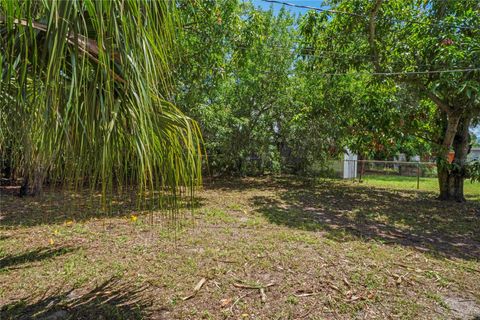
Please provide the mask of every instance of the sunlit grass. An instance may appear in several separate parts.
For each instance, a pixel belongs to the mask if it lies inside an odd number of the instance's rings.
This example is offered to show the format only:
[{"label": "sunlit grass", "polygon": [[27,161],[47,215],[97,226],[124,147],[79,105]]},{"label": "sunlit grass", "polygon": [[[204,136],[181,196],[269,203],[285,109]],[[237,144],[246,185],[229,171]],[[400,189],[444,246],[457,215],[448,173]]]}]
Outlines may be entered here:
[{"label": "sunlit grass", "polygon": [[[111,215],[103,216],[87,206],[76,205],[68,193],[46,190],[46,196],[37,198],[3,195],[0,211],[0,319],[32,318],[41,310],[46,317],[55,313],[60,300],[68,318],[145,319],[162,308],[168,308],[168,319],[300,319],[309,311],[312,319],[354,319],[370,310],[382,310],[383,314],[372,315],[371,319],[384,319],[391,314],[400,319],[432,319],[431,310],[437,310],[439,318],[452,319],[449,301],[468,301],[473,307],[478,306],[480,287],[479,219],[477,202],[445,203],[435,200],[435,179],[422,179],[421,188],[432,192],[416,192],[415,178],[371,176],[362,183],[341,180],[313,181],[291,176],[223,180],[207,183],[197,194],[194,228],[168,229],[157,212],[140,212],[126,202]],[[265,289],[266,303],[258,290],[237,287],[236,284],[256,286],[274,283]],[[192,299],[185,300],[203,277],[208,280]],[[129,302],[139,307],[139,315],[124,306]],[[84,203],[88,194],[80,192],[78,200]],[[321,303],[330,309],[317,308]]]},{"label": "sunlit grass", "polygon": [[[386,175],[369,175],[362,177],[363,184],[370,186],[395,189],[416,190],[417,188],[417,177]],[[464,186],[465,196],[470,200],[480,200],[480,182],[473,183],[469,180],[466,180]],[[435,178],[420,177],[419,190],[424,191],[434,192],[438,193],[439,188],[437,179]]]}]

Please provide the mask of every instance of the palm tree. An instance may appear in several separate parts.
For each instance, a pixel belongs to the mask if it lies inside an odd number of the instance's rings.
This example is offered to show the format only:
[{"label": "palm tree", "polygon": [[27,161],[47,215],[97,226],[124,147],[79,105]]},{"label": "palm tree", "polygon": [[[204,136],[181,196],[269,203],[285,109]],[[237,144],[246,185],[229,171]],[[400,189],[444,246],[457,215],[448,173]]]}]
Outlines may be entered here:
[{"label": "palm tree", "polygon": [[124,0],[112,1],[79,0],[63,1],[48,0],[40,1],[20,1],[0,0],[0,63],[2,72],[0,86],[0,156],[24,178],[23,192],[37,192],[46,180],[65,185],[83,186],[87,182],[91,187],[101,186],[103,196],[118,185],[136,185],[142,191],[163,189],[176,194],[180,188],[193,186],[200,183],[201,137],[197,125],[168,101],[173,97],[169,67],[175,54],[176,11],[173,1]]}]

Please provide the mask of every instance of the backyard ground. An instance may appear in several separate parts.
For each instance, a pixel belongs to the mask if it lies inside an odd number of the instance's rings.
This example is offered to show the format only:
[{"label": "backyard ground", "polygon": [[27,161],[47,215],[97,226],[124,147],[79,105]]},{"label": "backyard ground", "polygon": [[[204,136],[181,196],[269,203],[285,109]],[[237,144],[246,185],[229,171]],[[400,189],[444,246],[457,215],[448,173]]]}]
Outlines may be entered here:
[{"label": "backyard ground", "polygon": [[463,204],[438,202],[427,183],[422,184],[426,190],[417,191],[406,181],[394,181],[390,178],[368,177],[364,183],[328,180],[301,180],[290,176],[209,181],[196,195],[193,218],[186,209],[187,226],[176,232],[161,225],[161,214],[140,213],[123,198],[117,200],[115,209],[105,218],[85,196],[68,192],[48,191],[40,198],[17,198],[4,188],[0,201],[0,319],[101,319],[430,319],[480,319],[480,184],[467,186],[469,202]]}]

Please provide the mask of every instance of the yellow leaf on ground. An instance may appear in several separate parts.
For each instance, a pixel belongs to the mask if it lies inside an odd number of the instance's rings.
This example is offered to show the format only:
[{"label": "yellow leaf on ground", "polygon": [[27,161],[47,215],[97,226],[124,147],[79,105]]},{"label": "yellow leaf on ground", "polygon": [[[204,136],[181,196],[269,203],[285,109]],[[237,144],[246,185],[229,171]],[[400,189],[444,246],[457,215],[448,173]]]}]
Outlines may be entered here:
[{"label": "yellow leaf on ground", "polygon": [[222,307],[226,307],[228,305],[232,302],[232,298],[228,298],[226,299],[222,299],[220,300],[221,304]]}]

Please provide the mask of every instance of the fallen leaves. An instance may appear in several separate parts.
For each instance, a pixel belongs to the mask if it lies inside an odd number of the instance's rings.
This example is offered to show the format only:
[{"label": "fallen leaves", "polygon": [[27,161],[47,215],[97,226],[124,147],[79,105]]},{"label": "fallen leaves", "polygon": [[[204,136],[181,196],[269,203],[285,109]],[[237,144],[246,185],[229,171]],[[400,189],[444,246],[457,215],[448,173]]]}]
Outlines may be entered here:
[{"label": "fallen leaves", "polygon": [[264,288],[260,288],[260,292],[261,298],[262,303],[265,303],[266,301],[266,297],[265,290]]},{"label": "fallen leaves", "polygon": [[404,281],[411,284],[411,282],[406,280],[406,276],[410,273],[408,272],[404,273],[406,274],[401,275],[395,274],[391,274],[392,276],[395,280],[395,284],[396,286],[400,286]]},{"label": "fallen leaves", "polygon": [[341,288],[339,288],[332,283],[331,282],[327,282],[328,286],[332,289],[340,293],[341,293],[343,292],[339,289]]},{"label": "fallen leaves", "polygon": [[220,302],[221,307],[225,307],[229,305],[231,302],[232,304],[233,299],[231,298],[224,298],[226,299],[221,299]]},{"label": "fallen leaves", "polygon": [[264,285],[258,284],[260,285],[250,285],[239,283],[234,283],[233,286],[238,287],[236,288],[252,289],[258,289],[267,288],[274,285],[276,283],[272,282],[271,283]]},{"label": "fallen leaves", "polygon": [[299,290],[294,293],[294,296],[299,297],[306,297],[313,296],[321,294],[321,292],[314,292],[310,291],[308,292],[301,290]]},{"label": "fallen leaves", "polygon": [[357,292],[353,290],[350,290],[345,293],[346,298],[345,301],[348,302],[355,302],[361,300],[374,300],[376,296],[376,294],[374,291],[358,292]]},{"label": "fallen leaves", "polygon": [[[258,290],[260,295],[261,301],[262,303],[266,303],[267,299],[265,289],[274,285],[275,285],[274,281],[264,285],[260,284],[253,284],[255,285],[240,283],[236,282],[238,283],[233,283],[233,286],[242,289],[249,289]],[[243,295],[236,299],[234,303],[231,305],[230,310],[233,314],[233,307],[242,299],[251,293],[252,292],[250,292]],[[231,299],[222,299],[221,302],[223,307],[223,304],[228,305],[231,301]]]},{"label": "fallen leaves", "polygon": [[193,293],[187,296],[182,298],[183,301],[185,301],[194,297],[203,286],[206,282],[207,280],[206,278],[202,278],[196,285],[193,290]]},{"label": "fallen leaves", "polygon": [[352,295],[349,300],[351,302],[359,300],[363,298],[364,297],[360,296]]},{"label": "fallen leaves", "polygon": [[[359,317],[385,319],[394,311],[409,319],[408,309],[419,305],[418,318],[432,317],[427,308],[438,308],[437,302],[425,296],[425,292],[448,291],[469,295],[476,295],[480,266],[477,260],[461,258],[470,247],[458,246],[451,255],[446,242],[436,249],[446,254],[440,258],[417,251],[413,245],[423,245],[420,235],[404,230],[410,237],[392,246],[382,242],[359,237],[354,241],[343,241],[344,234],[362,232],[361,228],[309,232],[272,224],[264,218],[261,223],[262,228],[254,231],[240,227],[239,219],[236,223],[224,222],[226,232],[219,232],[218,225],[208,221],[196,221],[201,228],[189,229],[182,233],[180,245],[173,249],[159,225],[144,225],[146,233],[135,230],[143,220],[143,213],[127,208],[116,216],[104,220],[74,213],[70,216],[45,209],[54,217],[52,224],[42,224],[28,229],[24,228],[0,230],[0,238],[4,237],[6,253],[27,249],[16,246],[25,243],[25,247],[42,243],[52,252],[63,245],[80,245],[83,251],[67,256],[68,260],[56,256],[51,259],[36,260],[29,268],[16,269],[10,268],[3,273],[3,279],[16,286],[26,283],[36,284],[38,271],[55,266],[52,262],[74,261],[93,270],[96,277],[100,276],[106,262],[134,270],[162,293],[152,298],[156,305],[161,305],[167,297],[176,303],[167,318],[183,317],[190,310],[206,310],[215,318],[242,319],[242,314],[247,314],[251,319],[262,317],[270,319],[276,311],[291,309],[291,319],[350,318]],[[228,210],[216,200],[235,201],[241,197],[245,204],[253,199],[276,200],[278,196],[255,188],[249,189],[242,188],[240,192],[223,189],[201,191],[206,206]],[[338,208],[332,213],[319,209],[320,201],[313,191],[301,189],[312,196],[302,203],[307,213],[319,219],[337,217],[333,214],[350,214]],[[425,216],[442,214],[437,203],[423,200],[419,205],[428,204],[429,208],[417,214],[410,214],[411,210],[393,212],[392,216],[419,219],[420,214]],[[279,213],[297,213],[296,208],[289,208],[280,200],[278,206]],[[22,294],[20,290],[5,291],[5,299],[13,299]],[[392,221],[380,222],[372,218],[373,227],[395,226]],[[70,276],[75,283],[88,273],[76,267],[79,272]],[[465,233],[460,240],[468,240],[467,244],[479,242],[473,235]],[[43,280],[61,283],[65,273],[52,273],[55,278]],[[440,236],[433,227],[425,225],[429,237]],[[35,224],[44,220],[32,214],[30,220]],[[306,245],[304,240],[310,240],[315,233],[315,245]],[[260,216],[253,205],[249,215]],[[195,290],[203,276],[208,280]],[[103,234],[105,223],[111,232]],[[451,289],[445,288],[447,281],[452,281]],[[376,201],[367,199],[365,203],[375,205]],[[384,204],[391,202],[386,193]],[[382,230],[366,229],[374,234]],[[285,305],[289,297],[294,303]],[[345,314],[336,314],[341,307]],[[451,221],[453,233],[456,220]],[[25,217],[16,212],[15,218]],[[245,218],[240,211],[236,213],[241,218]],[[48,286],[48,282],[42,282],[40,286]],[[387,218],[388,212],[378,218]],[[460,218],[464,212],[455,212]],[[267,287],[273,280],[276,285]],[[23,277],[13,280],[17,274]],[[285,238],[293,241],[278,241]],[[83,252],[89,255],[84,259]]]}]

